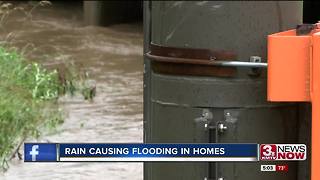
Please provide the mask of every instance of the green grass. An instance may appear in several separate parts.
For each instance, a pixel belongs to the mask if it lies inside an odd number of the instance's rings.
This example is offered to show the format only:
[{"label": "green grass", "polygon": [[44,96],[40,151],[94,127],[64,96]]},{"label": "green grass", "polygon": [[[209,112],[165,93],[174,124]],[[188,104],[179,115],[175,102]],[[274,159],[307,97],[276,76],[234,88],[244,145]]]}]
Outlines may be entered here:
[{"label": "green grass", "polygon": [[7,162],[14,150],[25,138],[32,137],[38,138],[41,134],[41,133],[49,129],[53,129],[59,124],[63,122],[63,114],[58,105],[57,100],[60,94],[69,91],[75,91],[73,80],[63,80],[68,83],[62,83],[58,73],[56,70],[48,71],[39,64],[27,62],[20,54],[14,51],[9,52],[5,49],[0,47],[0,166],[5,170],[8,166]]}]

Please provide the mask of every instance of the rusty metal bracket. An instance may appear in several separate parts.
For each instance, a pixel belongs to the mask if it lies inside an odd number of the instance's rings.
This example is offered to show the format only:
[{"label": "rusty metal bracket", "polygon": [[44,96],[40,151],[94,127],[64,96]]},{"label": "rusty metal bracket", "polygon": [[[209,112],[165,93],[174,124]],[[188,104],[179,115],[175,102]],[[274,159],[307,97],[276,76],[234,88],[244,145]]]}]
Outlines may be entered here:
[{"label": "rusty metal bracket", "polygon": [[264,68],[268,66],[267,63],[255,62],[236,61],[218,60],[211,60],[193,59],[180,58],[172,57],[168,57],[152,55],[149,51],[147,54],[146,52],[146,57],[147,57],[152,60],[163,62],[180,63],[193,64],[197,64],[215,66],[234,67],[243,67]]},{"label": "rusty metal bracket", "polygon": [[169,47],[161,46],[154,44],[150,44],[150,51],[144,54],[151,62],[151,66],[154,71],[160,73],[168,74],[191,75],[199,75],[225,77],[230,77],[234,76],[236,72],[238,67],[242,67],[261,68],[267,67],[267,63],[255,62],[235,61],[236,57],[236,54],[230,51],[217,51],[209,49],[184,48],[174,47]]},{"label": "rusty metal bracket", "polygon": [[236,54],[230,51],[216,51],[208,49],[184,48],[172,47],[158,46],[160,45],[150,44],[150,51],[145,54],[148,58],[155,61],[175,63],[189,64],[193,64],[215,66],[238,67],[267,67],[267,63],[262,63],[260,59],[256,61],[251,60],[253,58],[257,58],[257,56],[251,56],[250,62],[248,61],[236,61]]}]

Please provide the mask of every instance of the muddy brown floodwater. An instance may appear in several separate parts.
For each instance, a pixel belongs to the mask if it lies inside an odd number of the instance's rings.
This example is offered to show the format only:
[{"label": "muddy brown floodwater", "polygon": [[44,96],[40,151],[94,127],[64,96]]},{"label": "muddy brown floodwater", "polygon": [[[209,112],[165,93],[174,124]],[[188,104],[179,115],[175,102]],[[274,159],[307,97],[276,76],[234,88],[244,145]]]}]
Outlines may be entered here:
[{"label": "muddy brown floodwater", "polygon": [[[142,24],[125,24],[108,27],[87,27],[82,25],[81,7],[66,7],[58,6],[36,9],[33,14],[32,19],[28,18],[22,13],[15,13],[7,19],[4,27],[1,31],[1,40],[5,39],[13,46],[19,47],[27,57],[37,61],[47,66],[56,65],[68,61],[73,61],[78,65],[89,72],[91,79],[95,80],[97,85],[97,94],[93,102],[84,101],[81,96],[61,98],[61,105],[68,114],[64,124],[59,127],[56,133],[43,136],[37,141],[46,142],[96,142],[100,143],[117,142],[143,142],[142,99],[143,60],[142,58],[143,46]],[[13,160],[8,171],[0,176],[0,179],[8,180],[19,179],[39,179],[43,180],[64,179],[97,179],[118,180],[122,179],[139,180],[143,179],[143,163],[27,163],[17,160]],[[36,141],[31,139],[27,141]]]}]

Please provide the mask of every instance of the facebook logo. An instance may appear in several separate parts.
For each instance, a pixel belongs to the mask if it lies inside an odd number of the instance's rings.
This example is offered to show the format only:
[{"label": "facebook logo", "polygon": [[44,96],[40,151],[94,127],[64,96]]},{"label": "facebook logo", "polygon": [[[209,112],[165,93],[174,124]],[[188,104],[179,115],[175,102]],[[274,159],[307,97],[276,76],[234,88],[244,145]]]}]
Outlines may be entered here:
[{"label": "facebook logo", "polygon": [[24,146],[24,161],[27,162],[56,162],[57,160],[57,145],[52,143],[25,143]]},{"label": "facebook logo", "polygon": [[32,158],[32,161],[36,161],[36,155],[40,154],[39,153],[39,151],[37,151],[39,147],[39,145],[32,145],[32,151],[30,151],[30,154]]}]

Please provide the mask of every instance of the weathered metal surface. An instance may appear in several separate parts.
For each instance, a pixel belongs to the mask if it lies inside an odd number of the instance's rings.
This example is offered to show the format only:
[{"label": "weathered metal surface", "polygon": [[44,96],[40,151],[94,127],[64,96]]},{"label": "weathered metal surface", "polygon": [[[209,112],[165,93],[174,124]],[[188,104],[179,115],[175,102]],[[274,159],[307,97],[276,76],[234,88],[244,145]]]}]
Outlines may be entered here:
[{"label": "weathered metal surface", "polygon": [[[256,142],[261,144],[264,143],[297,143],[298,139],[297,135],[298,131],[297,127],[298,123],[297,108],[296,106],[282,106],[284,107],[262,108],[235,108],[219,110],[213,110],[213,111],[217,118],[226,125],[228,129],[223,133],[218,134],[217,142],[226,143],[243,143]],[[259,168],[261,164],[274,164],[274,162],[259,162],[257,163],[217,163],[217,171],[218,177],[223,177],[226,179],[231,179],[235,180],[240,179],[255,179],[266,180],[270,179],[275,180],[281,180],[285,179],[292,180],[297,179],[297,173],[274,174],[262,173],[255,169]],[[290,171],[297,172],[297,162],[289,162]],[[272,128],[272,133],[269,132]]]},{"label": "weathered metal surface", "polygon": [[198,61],[205,60],[232,60],[236,59],[236,54],[232,52],[228,51],[219,51],[211,49],[188,48],[171,47],[158,45],[154,44],[150,44],[150,54],[157,56],[171,57],[189,59],[195,59],[191,62],[187,62],[185,63],[190,63],[197,64],[197,59]]},{"label": "weathered metal surface", "polygon": [[244,67],[261,68],[265,68],[269,65],[266,63],[257,62],[239,61],[217,60],[212,59],[212,60],[192,59],[181,58],[171,57],[159,56],[153,55],[150,53],[146,53],[145,56],[152,60],[160,62],[172,63],[177,64],[196,64],[211,66],[230,67]]},{"label": "weathered metal surface", "polygon": [[[152,74],[151,80],[152,82],[152,101],[160,103],[169,103],[176,104],[177,106],[200,107],[217,107],[221,108],[228,107],[254,107],[265,106],[286,105],[284,104],[267,103],[266,99],[266,86],[265,79],[255,79],[257,78],[250,79],[228,78],[212,78],[184,76],[175,76],[153,73]],[[238,93],[241,92],[241,95]]]},{"label": "weathered metal surface", "polygon": [[186,75],[205,76],[228,77],[232,77],[236,75],[238,67],[252,67],[255,72],[250,74],[260,75],[262,73],[254,73],[259,71],[260,72],[257,68],[267,67],[267,63],[261,63],[261,57],[257,56],[250,56],[250,62],[240,61],[236,61],[236,56],[233,52],[227,51],[218,51],[210,49],[186,48],[168,47],[152,44],[147,48],[151,50],[144,55],[151,61],[151,66],[152,70],[157,73],[177,75]]},{"label": "weathered metal surface", "polygon": [[[243,143],[250,143],[254,142],[261,143],[284,143],[282,142],[292,143],[297,142],[297,127],[298,119],[296,106],[249,108],[198,108],[178,106],[153,102],[152,105],[152,113],[159,115],[154,117],[152,123],[151,142],[170,142],[174,143],[181,142],[194,142]],[[285,179],[292,180],[296,178],[296,173],[297,167],[296,162],[289,163],[291,173],[281,174],[277,173],[273,174],[266,173],[264,174],[259,172],[259,168],[260,164],[270,164],[267,162],[259,163],[185,163],[151,163],[150,176],[154,179],[203,179],[206,177],[213,179],[219,177],[235,180],[240,179],[254,179],[258,177],[262,180],[281,180]],[[223,124],[227,129],[214,131],[219,128],[218,124]],[[211,126],[216,126],[216,128],[205,129],[207,123]],[[204,112],[212,113],[207,120]],[[184,169],[185,173],[178,172],[177,169]],[[207,173],[208,168],[209,170],[212,173]],[[230,113],[229,117],[226,115]]]},{"label": "weathered metal surface", "polygon": [[[143,137],[143,141],[145,142],[149,142],[151,138],[152,137],[148,134],[151,134],[150,130],[152,129],[150,127],[151,121],[150,122],[151,113],[151,68],[150,61],[144,57],[143,79],[143,132],[144,130]],[[144,53],[148,52],[149,50],[149,45],[151,41],[151,36],[150,38],[151,32],[151,14],[150,16],[151,1],[144,1],[143,4],[143,21],[144,27],[143,25],[144,39]],[[146,177],[151,177],[151,166],[146,162],[143,167],[143,176]]]},{"label": "weathered metal surface", "polygon": [[186,48],[166,47],[153,44],[150,44],[150,51],[145,54],[148,59],[152,60],[151,67],[154,72],[167,74],[184,75],[214,76],[229,77],[234,76],[236,72],[236,68],[224,67],[219,67],[211,66],[213,60],[232,60],[236,59],[236,55],[234,53],[225,51],[216,51],[209,49],[196,49]]},{"label": "weathered metal surface", "polygon": [[[169,73],[166,69],[173,65],[163,65],[162,70],[158,70],[159,65],[152,66],[151,81],[151,97],[150,119],[147,119],[150,129],[146,130],[147,142],[222,142],[290,143],[298,141],[298,111],[296,104],[270,103],[266,102],[266,83],[265,70],[257,71],[250,68],[237,68],[233,76],[223,77],[218,75],[202,76],[198,73],[180,74]],[[248,59],[252,56],[258,56],[266,60],[266,38],[268,34],[286,29],[293,28],[302,23],[302,2],[243,2],[207,1],[203,2],[157,1],[152,3],[151,10],[152,21],[151,42],[162,46],[182,48],[223,50],[225,52],[234,52],[237,58],[228,60]],[[284,175],[279,173],[272,174],[268,173],[264,174],[259,172],[259,164],[223,163],[150,163],[146,164],[148,171],[144,178],[148,180],[172,179],[191,180],[216,179],[221,178],[232,180],[246,180],[251,179],[270,180],[297,180],[297,162],[289,164],[290,171]],[[170,54],[175,58],[195,58],[191,55]],[[203,111],[209,111],[212,115],[212,119],[208,119],[203,116]],[[210,52],[203,52],[203,56],[210,60]],[[192,73],[192,64],[187,71]],[[179,65],[170,72],[179,69]],[[210,126],[209,130],[203,127]],[[162,56],[164,54],[154,54]],[[300,177],[304,176],[300,173]]]},{"label": "weathered metal surface", "polygon": [[[187,143],[194,142],[203,143],[208,142],[209,137],[207,131],[204,131],[204,128],[201,128],[202,121],[199,121],[199,117],[202,117],[203,113],[203,109],[199,108],[187,108],[179,106],[164,105],[155,103],[152,103],[151,110],[152,108],[152,115],[158,114],[158,117],[153,117],[150,125],[152,130],[148,136],[150,137],[150,141],[147,143]],[[145,164],[149,171],[147,175],[145,172],[145,179],[160,180],[166,179],[171,180],[178,179],[182,180],[189,179],[203,180],[203,178],[207,176],[209,168],[209,163],[189,163],[151,163]],[[163,118],[163,114],[169,115]],[[169,116],[170,113],[173,116]]]},{"label": "weathered metal surface", "polygon": [[163,62],[152,61],[151,63],[151,67],[153,70],[153,72],[165,74],[178,75],[186,75],[207,76],[228,77],[230,77],[235,76],[236,72],[236,69],[231,67],[222,67],[210,66],[202,65],[182,64]]},{"label": "weathered metal surface", "polygon": [[226,50],[231,51],[237,54],[238,59],[247,59],[253,55],[261,56],[266,61],[266,39],[267,35],[272,33],[294,28],[298,24],[302,24],[302,2],[268,1],[259,2],[233,1],[206,1],[202,2],[194,1],[154,1],[152,7],[152,17],[153,21],[152,26],[152,42],[164,46],[197,48],[221,50]]},{"label": "weathered metal surface", "polygon": [[[143,113],[144,125],[144,141],[147,141],[147,137],[146,134],[149,134],[148,130],[150,130],[150,128],[148,128],[148,122],[150,122],[146,120],[150,119],[151,95],[151,64],[149,60],[145,57],[144,56],[143,83],[143,100],[144,104],[143,107],[144,115]],[[144,27],[144,53],[148,52],[149,50],[149,46],[151,39],[150,35],[151,27],[150,29],[151,24],[150,23],[151,19],[150,14],[150,6],[151,2],[149,1],[144,1],[144,7],[143,5],[144,11],[143,15]]]},{"label": "weathered metal surface", "polygon": [[150,52],[145,53],[145,56],[154,61],[161,62],[181,64],[204,65],[211,66],[234,67],[252,67],[256,68],[261,67],[267,67],[267,63],[261,63],[261,57],[257,56],[251,56],[249,60],[251,61],[245,60],[243,61],[239,60],[235,60],[237,56],[233,53],[228,51],[216,51],[208,49],[181,48],[173,47],[167,47],[151,44],[150,47]]}]

